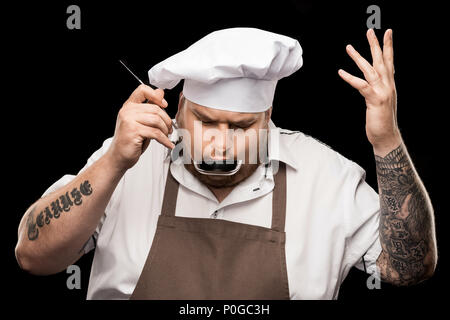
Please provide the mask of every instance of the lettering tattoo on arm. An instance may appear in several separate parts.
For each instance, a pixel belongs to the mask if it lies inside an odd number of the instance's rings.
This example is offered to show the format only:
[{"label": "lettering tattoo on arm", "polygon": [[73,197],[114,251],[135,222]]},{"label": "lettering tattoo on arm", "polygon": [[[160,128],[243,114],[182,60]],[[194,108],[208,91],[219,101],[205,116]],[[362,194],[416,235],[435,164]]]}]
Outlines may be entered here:
[{"label": "lettering tattoo on arm", "polygon": [[38,238],[40,230],[46,225],[50,224],[52,219],[58,219],[62,213],[70,211],[71,207],[81,205],[83,201],[83,196],[88,196],[92,194],[93,190],[88,180],[86,180],[80,184],[79,188],[73,188],[70,192],[68,191],[60,196],[44,209],[35,217],[36,206],[33,207],[27,217],[27,229],[28,239],[32,241],[36,240]]},{"label": "lettering tattoo on arm", "polygon": [[432,206],[427,198],[426,193],[412,165],[411,161],[402,144],[383,158],[375,155],[378,184],[380,196],[381,213],[380,222],[380,238],[383,250],[378,259],[377,264],[381,270],[382,279],[394,285],[407,285],[415,283],[429,272],[429,259],[433,253],[432,246],[433,242],[432,225]]}]

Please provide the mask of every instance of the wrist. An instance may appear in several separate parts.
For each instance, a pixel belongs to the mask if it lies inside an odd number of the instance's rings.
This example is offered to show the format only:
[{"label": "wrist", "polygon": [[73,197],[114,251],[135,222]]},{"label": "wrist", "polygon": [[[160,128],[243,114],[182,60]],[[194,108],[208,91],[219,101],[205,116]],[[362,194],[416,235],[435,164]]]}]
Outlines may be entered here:
[{"label": "wrist", "polygon": [[110,174],[114,177],[118,179],[119,179],[124,175],[127,170],[128,169],[123,166],[121,166],[114,156],[110,151],[107,151],[99,160],[100,163],[101,161],[101,166]]},{"label": "wrist", "polygon": [[380,157],[384,157],[392,151],[399,147],[402,143],[403,142],[400,135],[396,135],[396,136],[392,138],[376,144],[372,144],[373,148],[374,154]]}]

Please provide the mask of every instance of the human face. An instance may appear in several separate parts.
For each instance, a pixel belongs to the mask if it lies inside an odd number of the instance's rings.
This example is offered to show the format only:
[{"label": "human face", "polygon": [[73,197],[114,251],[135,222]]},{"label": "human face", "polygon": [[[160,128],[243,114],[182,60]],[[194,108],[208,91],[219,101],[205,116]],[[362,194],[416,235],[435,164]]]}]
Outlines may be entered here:
[{"label": "human face", "polygon": [[176,117],[179,127],[187,131],[191,137],[190,146],[184,146],[190,153],[191,159],[200,160],[208,159],[217,161],[234,160],[241,159],[243,163],[239,171],[235,174],[230,176],[210,175],[204,175],[197,172],[191,163],[185,164],[186,168],[201,181],[208,185],[216,188],[233,186],[244,180],[254,172],[261,161],[260,155],[262,143],[266,147],[267,141],[266,135],[271,114],[271,108],[265,112],[253,113],[247,113],[226,111],[209,108],[195,103],[185,98],[181,92],[178,111]]}]

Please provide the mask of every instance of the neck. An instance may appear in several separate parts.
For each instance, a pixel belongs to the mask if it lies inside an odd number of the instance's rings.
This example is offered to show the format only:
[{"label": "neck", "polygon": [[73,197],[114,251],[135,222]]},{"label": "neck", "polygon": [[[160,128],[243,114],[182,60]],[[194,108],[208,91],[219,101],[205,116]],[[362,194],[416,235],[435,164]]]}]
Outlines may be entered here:
[{"label": "neck", "polygon": [[221,203],[231,192],[234,188],[235,186],[226,187],[222,187],[218,188],[210,186],[207,186],[215,196],[219,203]]},{"label": "neck", "polygon": [[219,203],[223,201],[232,191],[238,184],[253,174],[258,167],[258,164],[246,164],[242,165],[240,169],[236,174],[229,176],[212,176],[204,175],[198,172],[191,163],[187,164],[184,164],[185,168],[195,177],[201,182],[208,187],[208,188],[215,196]]}]

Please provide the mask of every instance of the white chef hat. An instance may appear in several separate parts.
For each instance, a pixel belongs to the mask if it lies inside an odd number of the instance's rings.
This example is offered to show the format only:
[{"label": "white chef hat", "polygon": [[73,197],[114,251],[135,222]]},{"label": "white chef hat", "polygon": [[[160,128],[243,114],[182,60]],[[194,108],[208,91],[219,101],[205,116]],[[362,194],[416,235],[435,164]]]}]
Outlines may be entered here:
[{"label": "white chef hat", "polygon": [[272,106],[277,80],[290,75],[299,69],[302,65],[302,49],[298,41],[292,38],[278,34],[254,28],[230,28],[213,32],[199,40],[186,49],[170,57],[151,68],[148,73],[150,83],[162,89],[172,89],[184,78],[183,94],[189,100],[200,105],[216,109],[238,112],[262,112]]}]

